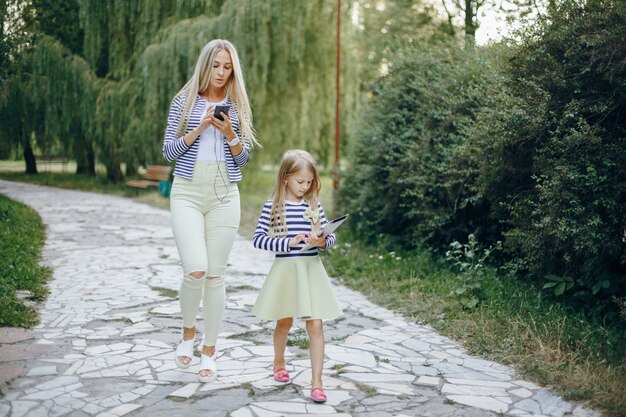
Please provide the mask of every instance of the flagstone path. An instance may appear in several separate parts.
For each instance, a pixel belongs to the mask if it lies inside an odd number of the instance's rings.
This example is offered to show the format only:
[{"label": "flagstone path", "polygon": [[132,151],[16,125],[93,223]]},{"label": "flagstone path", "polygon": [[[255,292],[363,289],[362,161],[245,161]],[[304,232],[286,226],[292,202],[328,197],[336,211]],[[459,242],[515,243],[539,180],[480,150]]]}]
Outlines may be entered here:
[{"label": "flagstone path", "polygon": [[42,261],[53,269],[49,295],[39,308],[41,323],[28,335],[3,342],[0,370],[20,368],[21,375],[2,388],[5,395],[0,401],[0,417],[79,416],[196,416],[265,417],[313,414],[333,416],[556,416],[592,417],[600,415],[575,403],[565,401],[544,388],[518,378],[512,368],[468,355],[459,344],[440,335],[429,326],[415,324],[392,312],[369,302],[364,296],[336,283],[336,291],[346,314],[343,318],[325,323],[326,351],[324,383],[329,399],[325,405],[314,404],[308,399],[310,368],[303,323],[296,320],[287,354],[292,382],[284,385],[271,379],[273,322],[259,321],[249,312],[272,260],[271,254],[254,249],[249,240],[237,238],[231,256],[227,279],[227,309],[218,342],[219,380],[206,384],[197,383],[198,357],[188,370],[177,370],[172,359],[181,321],[177,298],[181,272],[172,236],[168,212],[119,197],[1,181],[0,192],[37,210],[47,226],[47,238]]}]

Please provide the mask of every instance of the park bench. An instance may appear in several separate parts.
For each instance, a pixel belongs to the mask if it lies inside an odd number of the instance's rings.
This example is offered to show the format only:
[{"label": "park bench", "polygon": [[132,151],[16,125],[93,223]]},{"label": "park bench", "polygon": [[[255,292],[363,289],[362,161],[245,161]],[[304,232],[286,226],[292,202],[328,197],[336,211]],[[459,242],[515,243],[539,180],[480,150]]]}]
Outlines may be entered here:
[{"label": "park bench", "polygon": [[69,158],[65,156],[51,156],[44,155],[40,156],[35,156],[39,168],[45,165],[46,167],[46,172],[50,172],[51,165],[60,164],[63,172],[65,173],[68,162],[69,162]]},{"label": "park bench", "polygon": [[126,182],[127,186],[145,189],[147,189],[151,187],[155,187],[159,188],[162,182],[169,183],[172,167],[168,166],[152,165],[148,165],[145,174],[143,174],[143,180],[130,180]]}]

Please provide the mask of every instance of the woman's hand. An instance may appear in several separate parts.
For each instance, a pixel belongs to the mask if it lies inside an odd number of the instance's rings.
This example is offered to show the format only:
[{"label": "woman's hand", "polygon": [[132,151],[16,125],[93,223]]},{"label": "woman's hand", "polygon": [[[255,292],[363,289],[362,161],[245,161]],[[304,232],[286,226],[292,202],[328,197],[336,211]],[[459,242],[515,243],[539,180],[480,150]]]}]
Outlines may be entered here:
[{"label": "woman's hand", "polygon": [[216,106],[211,106],[201,120],[198,126],[192,130],[183,138],[187,146],[191,146],[200,136],[212,123],[214,118],[213,113]]},{"label": "woman's hand", "polygon": [[321,236],[317,236],[317,234],[313,232],[308,232],[307,238],[305,239],[305,243],[324,249],[326,246],[326,240],[324,235]]},{"label": "woman's hand", "polygon": [[210,106],[204,116],[201,120],[199,125],[198,125],[197,129],[200,133],[200,134],[209,127],[212,123],[214,119],[214,114],[215,106]]},{"label": "woman's hand", "polygon": [[[232,126],[229,114],[222,112],[221,115],[224,120],[220,120],[215,117],[212,118],[211,123],[218,130],[226,137],[226,140],[231,141],[237,136],[232,127]],[[211,111],[210,109],[210,114],[213,115],[214,108],[213,107]]]},{"label": "woman's hand", "polygon": [[288,245],[290,249],[291,248],[292,248],[299,244],[299,243],[304,242],[306,238],[306,234],[302,233],[291,238]]}]

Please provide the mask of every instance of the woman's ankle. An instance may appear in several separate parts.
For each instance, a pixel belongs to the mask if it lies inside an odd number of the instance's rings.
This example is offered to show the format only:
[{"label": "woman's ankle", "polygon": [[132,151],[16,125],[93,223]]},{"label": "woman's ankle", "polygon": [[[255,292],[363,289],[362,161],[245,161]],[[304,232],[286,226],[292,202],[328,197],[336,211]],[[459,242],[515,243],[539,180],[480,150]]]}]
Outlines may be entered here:
[{"label": "woman's ankle", "polygon": [[216,350],[215,346],[210,346],[204,345],[202,350],[202,354],[209,356],[213,356]]},{"label": "woman's ankle", "polygon": [[195,327],[188,328],[184,327],[183,328],[183,340],[190,340],[194,338],[196,333],[196,331]]}]

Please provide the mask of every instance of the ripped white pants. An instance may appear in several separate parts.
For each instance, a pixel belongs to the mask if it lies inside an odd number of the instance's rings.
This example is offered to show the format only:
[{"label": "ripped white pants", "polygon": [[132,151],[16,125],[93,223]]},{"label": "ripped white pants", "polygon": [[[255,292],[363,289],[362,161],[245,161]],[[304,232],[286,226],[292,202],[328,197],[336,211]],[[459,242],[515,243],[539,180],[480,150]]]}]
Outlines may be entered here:
[{"label": "ripped white pants", "polygon": [[240,223],[240,200],[237,184],[229,182],[225,163],[207,162],[196,162],[192,180],[175,177],[170,197],[170,208],[173,232],[184,273],[180,289],[180,304],[184,327],[190,328],[196,326],[196,318],[201,300],[203,304],[205,346],[214,346],[216,341],[225,306],[225,291],[224,278],[229,256]]}]

